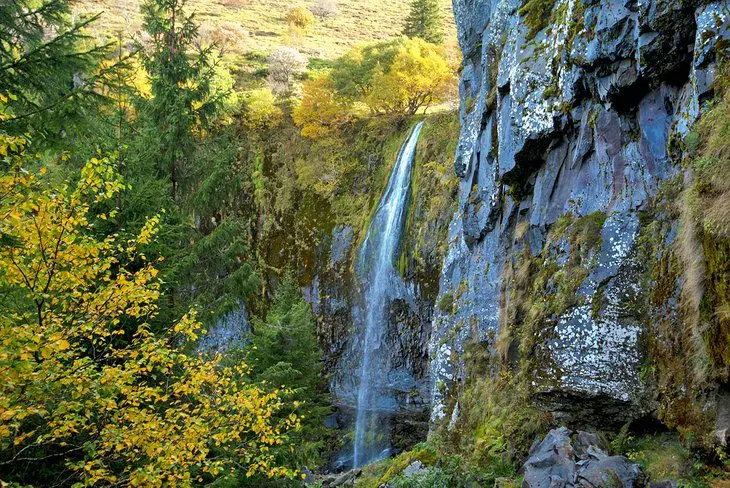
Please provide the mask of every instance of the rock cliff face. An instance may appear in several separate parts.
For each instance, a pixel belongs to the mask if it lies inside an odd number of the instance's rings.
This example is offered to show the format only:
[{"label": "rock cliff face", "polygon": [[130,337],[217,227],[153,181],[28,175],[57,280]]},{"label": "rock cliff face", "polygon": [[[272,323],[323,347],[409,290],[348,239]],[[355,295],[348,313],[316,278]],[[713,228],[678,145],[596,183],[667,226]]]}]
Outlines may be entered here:
[{"label": "rock cliff face", "polygon": [[[643,218],[659,199],[664,183],[681,175],[681,145],[711,94],[718,58],[730,33],[730,2],[681,0],[453,0],[464,63],[460,84],[462,129],[454,166],[461,181],[458,206],[449,229],[449,250],[444,264],[430,342],[432,421],[451,416],[465,374],[464,349],[471,342],[486,344],[496,358],[523,374],[532,399],[557,420],[584,425],[618,424],[654,410],[652,387],[643,379],[649,318],[656,313],[646,295],[651,286],[643,242],[652,231]],[[660,237],[668,247],[676,237],[677,223],[670,223]]]}]

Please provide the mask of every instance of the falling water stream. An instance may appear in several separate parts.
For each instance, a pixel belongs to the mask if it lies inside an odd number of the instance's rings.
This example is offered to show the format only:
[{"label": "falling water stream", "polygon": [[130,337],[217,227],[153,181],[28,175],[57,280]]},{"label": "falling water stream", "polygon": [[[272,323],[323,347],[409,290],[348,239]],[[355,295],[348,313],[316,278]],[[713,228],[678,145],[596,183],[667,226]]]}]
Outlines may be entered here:
[{"label": "falling water stream", "polygon": [[402,147],[385,191],[377,208],[360,251],[358,267],[358,275],[362,288],[364,308],[362,318],[363,347],[357,403],[354,449],[354,466],[359,467],[376,460],[389,446],[387,427],[379,412],[392,402],[384,398],[380,386],[387,382],[383,352],[389,292],[392,288],[397,275],[394,264],[397,257],[410,194],[411,176],[416,147],[423,123],[419,122],[412,130],[408,139]]}]

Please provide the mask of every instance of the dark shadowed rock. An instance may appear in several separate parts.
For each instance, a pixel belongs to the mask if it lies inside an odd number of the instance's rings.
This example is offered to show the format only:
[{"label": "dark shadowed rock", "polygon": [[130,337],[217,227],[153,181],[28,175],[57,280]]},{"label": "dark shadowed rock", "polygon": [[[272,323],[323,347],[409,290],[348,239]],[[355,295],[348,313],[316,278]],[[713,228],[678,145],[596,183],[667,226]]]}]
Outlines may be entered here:
[{"label": "dark shadowed rock", "polygon": [[523,488],[558,488],[574,485],[576,474],[575,455],[570,439],[571,431],[564,427],[549,432],[544,440],[530,451],[530,456],[524,466],[524,477]]},{"label": "dark shadowed rock", "polygon": [[601,441],[597,435],[581,431],[573,437],[569,429],[563,427],[549,432],[542,442],[536,443],[531,450],[530,455],[524,466],[524,475],[523,488],[561,488],[566,487],[597,488],[643,488],[647,478],[639,466],[622,456],[610,456],[600,447]]},{"label": "dark shadowed rock", "polygon": [[596,434],[583,431],[579,431],[576,435],[574,444],[577,457],[582,460],[589,459],[592,457],[600,457],[606,449],[605,442]]}]

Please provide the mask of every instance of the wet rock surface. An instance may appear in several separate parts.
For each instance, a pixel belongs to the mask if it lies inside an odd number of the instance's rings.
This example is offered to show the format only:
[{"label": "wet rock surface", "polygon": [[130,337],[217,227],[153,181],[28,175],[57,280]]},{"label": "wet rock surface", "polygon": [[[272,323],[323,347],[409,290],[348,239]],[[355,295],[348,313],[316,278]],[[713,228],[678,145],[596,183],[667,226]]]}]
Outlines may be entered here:
[{"label": "wet rock surface", "polygon": [[[689,132],[711,94],[719,51],[730,36],[730,2],[726,1],[614,0],[555,0],[550,18],[530,19],[528,3],[517,0],[454,0],[458,37],[465,61],[460,86],[462,131],[455,159],[455,171],[461,179],[459,203],[449,230],[449,248],[440,279],[440,297],[455,297],[453,310],[435,310],[430,344],[432,421],[450,418],[448,398],[465,379],[464,346],[473,340],[494,347],[498,335],[508,326],[512,342],[521,343],[524,334],[536,334],[534,350],[513,352],[540,358],[528,381],[535,402],[561,422],[579,425],[618,425],[651,411],[651,393],[639,374],[645,359],[641,341],[649,311],[642,282],[645,270],[637,254],[644,225],[641,218],[665,182],[682,172],[671,151]],[[523,316],[512,317],[505,311],[515,299],[513,272],[529,258],[542,267],[557,263],[558,269],[546,285],[544,302],[551,312],[535,327],[525,327]],[[575,239],[555,238],[556,230],[566,219],[576,222],[599,214],[603,215],[599,239],[586,255],[586,245]],[[575,290],[575,300],[563,307],[552,301],[565,289]]]},{"label": "wet rock surface", "polygon": [[198,350],[203,353],[208,355],[212,355],[225,353],[227,349],[233,346],[240,346],[244,344],[248,341],[252,330],[250,325],[248,313],[242,303],[239,308],[221,317],[216,323],[212,325],[208,331],[199,341],[198,346]]},{"label": "wet rock surface", "polygon": [[718,443],[723,447],[727,449],[730,448],[730,387],[727,386],[719,391],[718,398],[716,402],[717,406],[716,429],[716,435]]},{"label": "wet rock surface", "polygon": [[564,427],[550,431],[542,441],[536,441],[523,468],[524,472],[523,488],[582,487],[586,488],[609,487],[640,488],[646,485],[647,477],[638,466],[622,456],[609,456],[601,447],[599,438],[594,434],[579,432],[575,435],[568,429]]}]

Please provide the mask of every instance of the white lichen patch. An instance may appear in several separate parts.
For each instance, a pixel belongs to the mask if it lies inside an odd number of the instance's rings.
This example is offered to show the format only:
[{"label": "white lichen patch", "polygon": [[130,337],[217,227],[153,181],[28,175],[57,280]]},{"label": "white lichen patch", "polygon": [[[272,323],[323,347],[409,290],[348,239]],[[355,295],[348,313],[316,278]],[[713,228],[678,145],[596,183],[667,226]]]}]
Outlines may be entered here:
[{"label": "white lichen patch", "polygon": [[[450,363],[450,359],[452,355],[452,348],[450,344],[445,343],[438,345],[431,342],[430,347],[432,351],[431,372],[432,387],[431,396],[432,407],[431,408],[431,421],[436,422],[441,421],[446,415],[445,407],[446,391],[446,383],[453,381],[453,367]],[[436,345],[435,352],[432,348]]]},{"label": "white lichen patch", "polygon": [[[593,319],[590,305],[584,305],[574,309],[560,320],[555,330],[556,338],[549,342],[549,350],[558,370],[565,372],[561,374],[560,381],[562,387],[592,395],[604,394],[621,401],[629,401],[631,397],[640,387],[637,367],[641,358],[637,346],[642,327],[619,320],[619,306],[609,307],[599,319]],[[617,296],[609,300],[618,300]]]}]

